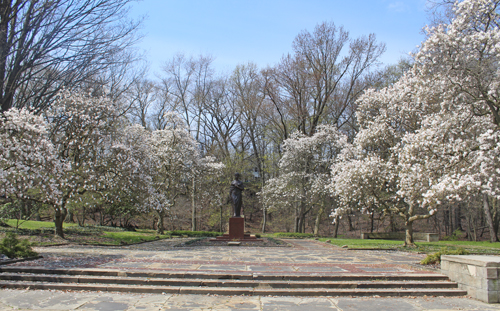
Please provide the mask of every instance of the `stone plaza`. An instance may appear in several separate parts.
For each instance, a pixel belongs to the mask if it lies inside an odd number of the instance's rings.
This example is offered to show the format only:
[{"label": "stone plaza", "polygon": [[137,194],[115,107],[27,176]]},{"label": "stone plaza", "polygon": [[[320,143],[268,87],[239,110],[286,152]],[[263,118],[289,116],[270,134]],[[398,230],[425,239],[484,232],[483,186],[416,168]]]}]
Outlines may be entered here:
[{"label": "stone plaza", "polygon": [[[135,245],[116,247],[67,245],[35,248],[44,258],[2,266],[6,269],[94,269],[102,272],[121,271],[125,274],[131,270],[137,273],[208,274],[271,275],[296,275],[313,279],[322,276],[344,276],[369,275],[380,282],[390,277],[429,275],[441,275],[440,271],[426,270],[417,263],[426,255],[396,251],[350,250],[313,240],[286,240],[288,247],[241,247],[215,246],[193,247],[186,243],[190,239],[170,239]],[[315,297],[278,295],[264,295],[266,289],[258,295],[246,296],[228,290],[226,294],[210,293],[210,289],[202,288],[204,294],[185,294],[181,292],[147,293],[131,293],[108,284],[105,290],[88,283],[85,290],[34,290],[34,286],[27,282],[18,289],[3,289],[0,293],[0,310],[7,310],[500,310],[499,304],[488,304],[466,296],[450,297],[435,296],[432,289],[426,294],[414,295],[402,289],[398,297],[385,297],[374,295],[370,297],[356,297],[347,295],[337,296],[333,294]]]}]

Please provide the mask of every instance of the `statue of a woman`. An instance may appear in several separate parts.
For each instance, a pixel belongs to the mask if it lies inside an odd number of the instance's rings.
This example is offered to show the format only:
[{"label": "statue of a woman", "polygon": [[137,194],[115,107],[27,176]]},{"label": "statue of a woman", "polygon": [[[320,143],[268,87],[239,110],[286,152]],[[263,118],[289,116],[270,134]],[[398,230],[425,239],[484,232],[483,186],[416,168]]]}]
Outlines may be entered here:
[{"label": "statue of a woman", "polygon": [[235,173],[235,180],[232,181],[230,187],[230,196],[232,200],[233,206],[233,217],[240,217],[242,204],[242,192],[244,189],[243,182],[239,180],[240,176],[240,174],[239,173]]}]

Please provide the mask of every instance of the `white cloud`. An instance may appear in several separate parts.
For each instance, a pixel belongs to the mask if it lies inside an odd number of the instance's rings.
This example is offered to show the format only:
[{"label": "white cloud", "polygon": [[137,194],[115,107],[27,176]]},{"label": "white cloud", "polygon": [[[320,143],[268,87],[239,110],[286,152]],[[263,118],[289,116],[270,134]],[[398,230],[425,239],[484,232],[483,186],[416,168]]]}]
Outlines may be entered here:
[{"label": "white cloud", "polygon": [[400,12],[404,12],[408,10],[409,8],[409,7],[405,2],[401,1],[395,1],[390,3],[389,2],[388,9],[391,11]]}]

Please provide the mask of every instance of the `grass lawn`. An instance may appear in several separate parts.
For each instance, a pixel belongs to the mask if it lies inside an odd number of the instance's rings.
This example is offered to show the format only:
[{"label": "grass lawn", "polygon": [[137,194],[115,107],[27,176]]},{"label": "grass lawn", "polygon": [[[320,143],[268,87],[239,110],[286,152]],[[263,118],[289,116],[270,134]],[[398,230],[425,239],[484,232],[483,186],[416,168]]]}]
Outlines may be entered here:
[{"label": "grass lawn", "polygon": [[111,239],[112,244],[118,245],[125,244],[132,244],[159,239],[169,238],[169,235],[156,235],[156,232],[152,230],[139,230],[135,231],[114,231],[116,232],[103,231],[103,236]]},{"label": "grass lawn", "polygon": [[[3,221],[10,226],[15,228],[18,223],[19,225],[19,229],[26,229],[31,230],[45,228],[54,228],[55,226],[54,222],[40,221],[22,220],[18,222],[18,220],[14,219],[8,219]],[[71,223],[63,223],[63,228],[72,227],[77,226],[77,224]]]},{"label": "grass lawn", "polygon": [[123,245],[132,244],[160,239],[170,238],[173,236],[188,236],[193,237],[221,235],[221,233],[209,232],[175,231],[171,232],[167,231],[162,235],[158,235],[155,230],[143,229],[139,229],[132,231],[117,227],[112,227],[90,226],[81,227],[73,223],[63,223],[65,239],[62,239],[54,235],[54,222],[32,221],[18,221],[14,219],[3,220],[9,227],[4,228],[0,227],[0,238],[4,236],[3,232],[12,231],[16,232],[20,238],[27,238],[32,242],[34,246],[62,244],[72,243],[77,244],[106,245]]},{"label": "grass lawn", "polygon": [[390,240],[366,239],[345,239],[323,238],[318,239],[321,241],[331,240],[330,243],[341,247],[342,246],[346,245],[350,248],[364,248],[387,249],[398,249],[408,251],[416,251],[426,253],[433,253],[439,251],[444,248],[451,250],[455,250],[459,248],[465,249],[472,254],[495,254],[500,255],[500,242],[491,243],[487,241],[481,241],[477,242],[469,241],[449,241],[427,242],[416,242],[417,248],[404,248],[404,241]]}]

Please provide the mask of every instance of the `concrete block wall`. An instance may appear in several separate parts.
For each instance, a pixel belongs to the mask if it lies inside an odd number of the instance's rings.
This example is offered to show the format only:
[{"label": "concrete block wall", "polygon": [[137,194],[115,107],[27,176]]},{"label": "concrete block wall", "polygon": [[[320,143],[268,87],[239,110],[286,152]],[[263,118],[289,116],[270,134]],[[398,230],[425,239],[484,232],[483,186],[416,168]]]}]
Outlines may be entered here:
[{"label": "concrete block wall", "polygon": [[492,303],[500,303],[500,256],[466,255],[443,255],[441,258],[441,272],[446,275],[453,281],[458,283],[459,288],[466,290],[470,296],[485,302]]}]

